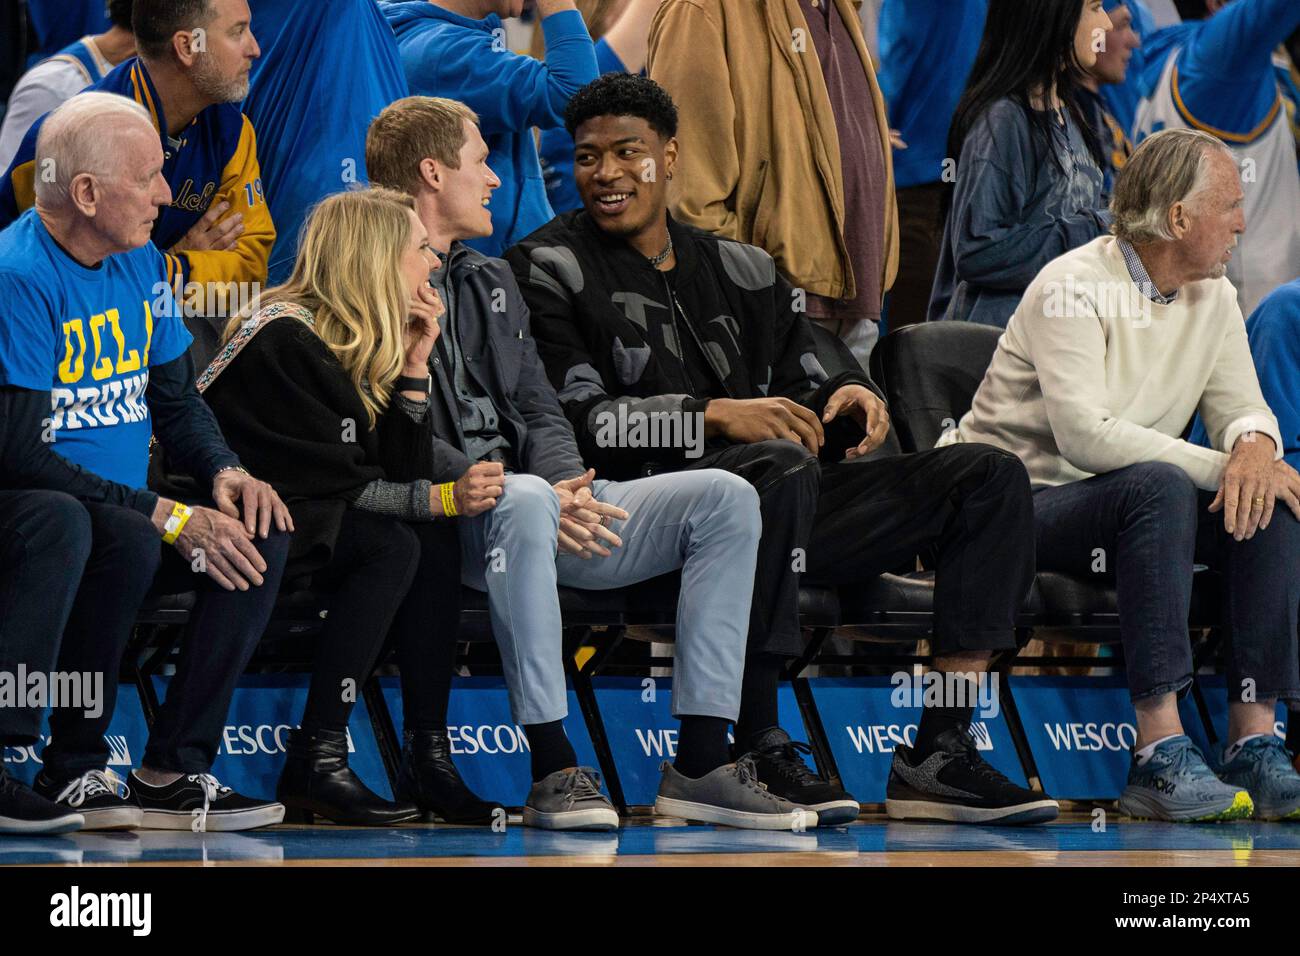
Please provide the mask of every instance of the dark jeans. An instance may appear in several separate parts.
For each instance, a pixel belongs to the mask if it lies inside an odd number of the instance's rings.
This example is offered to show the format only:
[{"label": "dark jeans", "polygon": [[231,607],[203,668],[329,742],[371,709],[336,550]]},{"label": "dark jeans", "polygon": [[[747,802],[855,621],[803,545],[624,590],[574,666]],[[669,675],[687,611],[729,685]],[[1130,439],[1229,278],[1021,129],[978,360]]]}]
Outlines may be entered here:
[{"label": "dark jeans", "polygon": [[445,729],[459,620],[460,548],[453,522],[413,523],[350,509],[345,514],[329,567],[314,577],[313,587],[329,594],[329,611],[319,644],[302,724],[305,729],[345,730],[356,696],[342,694],[347,679],[358,692],[378,661],[386,640],[396,646],[402,678],[405,725],[414,728]]},{"label": "dark jeans", "polygon": [[[91,551],[91,523],[85,508],[71,496],[55,491],[32,490],[28,491],[0,491],[0,671],[16,676],[19,663],[30,672],[50,673],[55,667],[65,624],[72,608],[81,574]],[[25,746],[37,740],[43,707],[0,707],[0,744]]]},{"label": "dark jeans", "polygon": [[1223,587],[1224,626],[1229,647],[1228,682],[1230,699],[1236,699],[1249,678],[1257,700],[1300,698],[1300,666],[1297,655],[1297,610],[1300,605],[1300,523],[1280,501],[1268,528],[1239,543],[1223,530],[1223,514],[1206,511],[1213,496],[1199,491],[1185,472],[1173,465],[1150,461],[1061,486],[1037,490],[1034,497],[1039,568],[1086,576],[1103,573],[1115,581],[1130,692],[1134,700],[1181,691],[1192,682],[1192,659],[1188,631],[1194,561],[1216,570]]},{"label": "dark jeans", "polygon": [[394,619],[390,634],[400,672],[405,730],[446,730],[448,704],[455,664],[461,607],[461,549],[456,521],[437,521],[410,525],[419,540],[420,552],[413,582]]},{"label": "dark jeans", "polygon": [[835,585],[852,584],[898,568],[910,569],[919,554],[936,570],[934,653],[1013,648],[1014,620],[1031,585],[1034,571],[1033,512],[1027,473],[1018,458],[987,445],[967,444],[863,461],[822,464],[799,444],[777,440],[729,447],[692,465],[727,469],[749,480],[759,492],[763,527],[752,608],[748,652],[793,656],[803,649],[798,627],[798,577],[794,548],[804,548],[808,581]]},{"label": "dark jeans", "polygon": [[925,321],[940,256],[944,224],[942,201],[945,184],[934,183],[897,189],[900,236],[900,251],[898,273],[887,300],[887,324],[891,331],[906,325]]},{"label": "dark jeans", "polygon": [[44,777],[56,785],[106,765],[108,750],[104,738],[115,708],[119,668],[139,607],[152,587],[158,594],[198,590],[198,598],[182,643],[176,671],[151,731],[142,763],[154,769],[186,773],[208,772],[215,757],[233,690],[265,628],[273,608],[288,551],[289,535],[273,530],[269,538],[254,542],[267,565],[263,586],[228,593],[204,574],[195,573],[174,547],[163,545],[150,521],[140,513],[121,507],[87,503],[92,539],[91,550],[64,633],[58,660],[59,670],[104,673],[104,708],[98,719],[86,718],[81,711],[56,711],[50,716],[51,742],[44,752]]},{"label": "dark jeans", "polygon": [[419,554],[419,541],[409,526],[396,519],[349,508],[344,514],[329,566],[313,577],[313,587],[328,595],[328,613],[317,644],[312,680],[302,720],[304,731],[324,730],[344,731],[357,696],[375,666],[395,614],[410,588]]}]

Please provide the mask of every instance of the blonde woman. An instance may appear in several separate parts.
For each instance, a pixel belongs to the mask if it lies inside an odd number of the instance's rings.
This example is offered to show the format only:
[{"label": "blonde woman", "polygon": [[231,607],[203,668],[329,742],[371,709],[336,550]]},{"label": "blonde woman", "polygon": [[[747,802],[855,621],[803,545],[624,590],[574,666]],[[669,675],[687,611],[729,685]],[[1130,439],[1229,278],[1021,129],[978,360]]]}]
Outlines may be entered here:
[{"label": "blonde woman", "polygon": [[[440,485],[427,399],[429,355],[438,336],[442,305],[426,278],[438,264],[409,197],[373,188],[330,196],[317,205],[304,228],[296,265],[287,283],[264,294],[252,315],[231,320],[224,347],[198,381],[233,448],[285,498],[296,525],[286,581],[311,576],[313,588],[329,595],[330,603],[300,730],[293,732],[277,793],[293,820],[321,816],[339,823],[384,825],[415,819],[422,810],[413,803],[388,803],[367,789],[347,766],[346,724],[356,692],[373,669],[390,629],[399,656],[407,727],[444,726],[459,612],[459,554],[456,534],[442,502],[452,487]],[[480,801],[456,778],[438,809],[458,822],[489,821],[496,806]]]}]

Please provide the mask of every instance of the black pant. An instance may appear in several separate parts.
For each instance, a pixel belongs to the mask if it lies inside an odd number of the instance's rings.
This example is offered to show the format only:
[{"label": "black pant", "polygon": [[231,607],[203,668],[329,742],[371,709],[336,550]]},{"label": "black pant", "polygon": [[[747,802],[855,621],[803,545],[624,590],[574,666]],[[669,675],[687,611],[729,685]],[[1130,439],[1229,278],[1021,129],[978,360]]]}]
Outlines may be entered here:
[{"label": "black pant", "polygon": [[254,541],[267,566],[263,585],[244,591],[225,591],[205,574],[195,572],[173,547],[163,545],[149,519],[136,511],[116,506],[86,503],[91,525],[91,550],[64,633],[57,666],[61,671],[98,672],[104,675],[104,704],[101,716],[89,719],[80,711],[57,710],[50,715],[51,742],[44,752],[44,776],[56,785],[105,766],[109,752],[103,737],[114,713],[119,668],[139,607],[152,586],[158,594],[197,590],[199,595],[182,643],[176,671],[151,731],[142,763],[154,769],[187,773],[207,772],[215,758],[233,690],[270,618],[288,553],[289,535],[273,530],[268,538]]},{"label": "black pant", "polygon": [[419,541],[419,558],[412,584],[394,619],[390,633],[390,641],[395,650],[401,678],[404,728],[408,730],[445,730],[450,691],[455,663],[461,608],[461,550],[456,522],[437,521],[410,525]]},{"label": "black pant", "polygon": [[864,461],[821,464],[805,448],[791,441],[776,440],[729,447],[692,465],[727,469],[749,480],[759,492],[763,524],[747,652],[794,656],[803,649],[798,627],[799,568],[805,567],[810,581],[838,585],[863,581],[888,570],[909,569],[919,554],[936,570],[934,653],[1014,647],[1014,619],[1030,587],[1034,571],[1033,507],[1027,473],[1018,458],[987,445],[967,444]]},{"label": "black pant", "polygon": [[455,655],[460,606],[460,546],[452,522],[410,523],[349,508],[345,514],[329,567],[313,577],[313,587],[329,594],[329,611],[320,640],[302,724],[305,729],[344,730],[359,690],[372,671],[388,639],[396,648],[401,671],[405,726],[415,729],[444,729]]},{"label": "black pant", "polygon": [[349,508],[344,514],[329,566],[313,577],[313,588],[328,595],[328,614],[318,642],[311,683],[302,721],[303,730],[314,731],[321,729],[344,731],[359,691],[375,666],[395,614],[410,588],[419,556],[420,542],[411,527],[399,520]]},{"label": "black pant", "polygon": [[[28,491],[0,491],[0,671],[16,676],[19,663],[30,672],[50,673],[56,665],[64,628],[77,592],[78,583],[91,550],[91,523],[85,508],[75,498],[59,492],[36,490]],[[25,746],[37,740],[43,707],[0,707],[0,744]]]}]

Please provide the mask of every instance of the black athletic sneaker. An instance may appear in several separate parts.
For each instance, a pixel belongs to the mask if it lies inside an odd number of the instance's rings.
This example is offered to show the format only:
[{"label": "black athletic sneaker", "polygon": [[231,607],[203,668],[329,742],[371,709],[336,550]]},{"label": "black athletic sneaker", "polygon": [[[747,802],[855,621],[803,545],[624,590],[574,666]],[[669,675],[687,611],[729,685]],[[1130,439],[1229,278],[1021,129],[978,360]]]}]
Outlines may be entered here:
[{"label": "black athletic sneaker", "polygon": [[141,810],[131,798],[130,789],[122,779],[110,770],[91,770],[70,781],[58,785],[44,776],[43,772],[37,776],[33,786],[37,794],[60,805],[70,811],[81,814],[84,819],[81,829],[89,831],[126,830],[138,828],[141,824]]},{"label": "black athletic sneaker", "polygon": [[80,829],[85,821],[82,815],[43,797],[10,776],[0,763],[0,833],[29,835],[66,833]]},{"label": "black athletic sneaker", "polygon": [[985,761],[968,733],[951,728],[936,736],[933,751],[924,759],[912,748],[902,745],[896,747],[887,786],[886,812],[892,820],[932,820],[967,823],[1025,824],[1048,822],[1059,814],[1059,804],[1046,795],[1017,786]]},{"label": "black athletic sneaker", "polygon": [[144,783],[134,771],[130,777],[133,791],[143,812],[143,829],[192,830],[197,832],[235,831],[252,829],[282,823],[286,809],[279,803],[246,797],[221,784],[212,774],[183,775],[172,783],[157,787]]},{"label": "black athletic sneaker", "polygon": [[754,736],[750,753],[757,767],[758,779],[771,793],[795,805],[817,811],[818,826],[842,825],[857,820],[861,807],[850,794],[810,770],[800,754],[811,753],[811,746],[793,741],[781,727],[772,727]]}]

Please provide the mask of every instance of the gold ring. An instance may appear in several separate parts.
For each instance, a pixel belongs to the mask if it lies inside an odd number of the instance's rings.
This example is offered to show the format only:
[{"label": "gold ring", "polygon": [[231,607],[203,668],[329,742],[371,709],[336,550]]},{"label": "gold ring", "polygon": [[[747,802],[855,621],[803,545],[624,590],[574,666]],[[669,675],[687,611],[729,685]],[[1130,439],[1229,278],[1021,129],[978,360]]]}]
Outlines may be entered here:
[{"label": "gold ring", "polygon": [[1254,497],[1251,501],[1255,504],[1260,505],[1264,504],[1266,500],[1265,497],[1259,496],[1261,497]]}]

